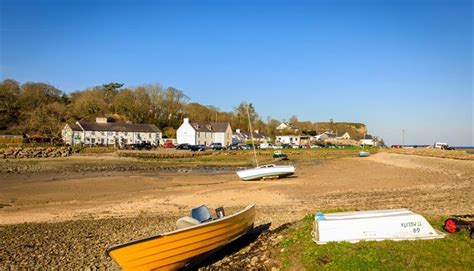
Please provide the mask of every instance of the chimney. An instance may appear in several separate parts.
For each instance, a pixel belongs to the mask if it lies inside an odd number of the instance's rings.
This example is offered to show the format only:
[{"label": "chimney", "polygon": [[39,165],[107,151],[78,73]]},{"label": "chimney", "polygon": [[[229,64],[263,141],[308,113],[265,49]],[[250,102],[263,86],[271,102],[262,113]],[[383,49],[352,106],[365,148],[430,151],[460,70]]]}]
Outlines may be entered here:
[{"label": "chimney", "polygon": [[184,118],[183,121],[183,123],[189,123],[189,118]]},{"label": "chimney", "polygon": [[107,118],[103,117],[96,117],[96,123],[107,123]]}]

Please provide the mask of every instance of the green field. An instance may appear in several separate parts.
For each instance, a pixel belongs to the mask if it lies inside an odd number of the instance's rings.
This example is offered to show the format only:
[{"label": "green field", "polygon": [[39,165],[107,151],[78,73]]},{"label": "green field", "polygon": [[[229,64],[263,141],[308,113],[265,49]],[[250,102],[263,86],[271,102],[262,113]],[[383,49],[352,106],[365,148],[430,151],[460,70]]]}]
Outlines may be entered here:
[{"label": "green field", "polygon": [[[334,242],[323,245],[318,245],[312,241],[311,232],[314,216],[309,215],[282,233],[283,237],[275,253],[282,264],[282,270],[298,270],[302,269],[309,270],[329,269],[338,270],[410,270],[414,269],[429,270],[474,270],[474,241],[470,239],[469,232],[464,230],[454,234],[449,234],[443,239],[407,241],[374,241],[354,243],[343,242],[338,244]],[[428,218],[429,222],[437,229],[441,231],[445,217]]]}]

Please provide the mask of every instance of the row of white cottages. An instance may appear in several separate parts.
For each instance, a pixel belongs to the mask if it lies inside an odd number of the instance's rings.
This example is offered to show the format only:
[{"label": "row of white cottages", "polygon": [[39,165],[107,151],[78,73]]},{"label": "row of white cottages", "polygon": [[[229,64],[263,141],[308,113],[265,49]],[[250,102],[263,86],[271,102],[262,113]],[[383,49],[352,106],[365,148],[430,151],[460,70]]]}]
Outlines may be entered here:
[{"label": "row of white cottages", "polygon": [[62,131],[62,138],[64,143],[71,146],[83,144],[86,145],[122,146],[141,143],[148,143],[154,146],[158,146],[162,140],[162,133],[156,125],[150,124],[139,124],[112,122],[107,122],[107,118],[96,118],[96,122],[77,121],[75,124],[66,124]]},{"label": "row of white cottages", "polygon": [[[77,145],[79,144],[90,145],[121,146],[140,143],[148,143],[154,146],[157,146],[163,143],[162,132],[154,124],[135,124],[129,123],[107,122],[107,118],[96,118],[96,122],[91,122],[79,121],[72,125],[66,124],[62,131],[63,142],[68,145]],[[251,134],[242,132],[238,129],[233,133],[229,122],[197,122],[184,118],[182,125],[177,130],[177,136],[176,141],[178,144],[205,145],[209,145],[213,143],[221,143],[224,147],[234,143],[243,144],[253,137],[256,142],[263,143],[267,143],[272,139],[257,130]],[[278,135],[275,140],[275,144],[287,144],[302,145],[317,141],[348,140],[351,136],[347,133],[338,137],[334,133],[326,132],[315,136],[295,135]],[[372,145],[372,142],[365,142],[366,145]]]},{"label": "row of white cottages", "polygon": [[[71,146],[80,144],[85,145],[123,146],[131,144],[146,143],[157,146],[163,143],[162,132],[154,124],[139,124],[112,122],[107,122],[107,118],[96,118],[96,122],[77,121],[75,124],[66,124],[62,131],[62,138],[64,143]],[[238,128],[234,134],[230,125],[228,122],[192,122],[186,117],[181,126],[178,128],[176,141],[178,144],[205,145],[209,145],[213,143],[221,143],[224,147],[234,143],[244,143],[251,138],[251,134],[242,132]],[[255,130],[252,137],[258,142],[267,142],[271,139]]]}]

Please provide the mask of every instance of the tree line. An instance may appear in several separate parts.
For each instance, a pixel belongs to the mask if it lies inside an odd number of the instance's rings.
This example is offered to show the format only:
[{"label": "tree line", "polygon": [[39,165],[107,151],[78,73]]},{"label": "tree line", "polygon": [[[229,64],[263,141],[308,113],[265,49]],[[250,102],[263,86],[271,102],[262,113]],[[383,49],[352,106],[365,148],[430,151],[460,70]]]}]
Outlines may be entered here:
[{"label": "tree line", "polygon": [[[113,121],[154,124],[162,130],[165,137],[173,138],[176,134],[176,130],[181,124],[184,117],[189,117],[192,121],[209,122],[229,122],[234,130],[238,128],[244,131],[248,131],[250,117],[252,128],[265,133],[270,136],[275,136],[275,129],[281,122],[270,117],[264,121],[258,114],[252,103],[242,102],[230,112],[221,111],[218,107],[191,102],[189,97],[182,90],[172,87],[163,87],[157,84],[152,84],[135,87],[126,87],[122,84],[114,82],[77,91],[68,94],[51,85],[44,83],[29,82],[21,84],[11,79],[6,79],[0,83],[0,130],[20,131],[24,133],[39,133],[53,137],[60,137],[62,129],[66,123],[72,124],[79,120],[94,121],[96,117],[106,117]],[[299,122],[297,116],[291,116],[288,122],[300,128],[299,132],[315,134],[318,129],[318,123],[306,122]],[[334,127],[320,124],[319,129],[327,130]],[[340,127],[340,132],[344,132],[344,127]]]},{"label": "tree line", "polygon": [[210,122],[212,121],[229,122],[234,129],[239,128],[246,132],[248,125],[247,108],[249,108],[250,118],[254,128],[267,132],[267,126],[259,117],[253,105],[242,102],[231,112],[225,112],[214,106],[208,106],[190,101],[189,97],[181,90],[171,87],[163,87],[156,84],[144,85],[130,88],[114,82],[77,91],[68,94],[49,84],[30,82],[21,84],[11,79],[6,79],[0,83],[0,130],[20,131],[26,133],[39,133],[54,137],[60,137],[62,129],[66,123],[73,123],[79,120],[94,121],[96,117],[107,117],[113,121],[154,124],[160,128],[166,137],[174,137],[177,129],[185,116],[194,121]]}]

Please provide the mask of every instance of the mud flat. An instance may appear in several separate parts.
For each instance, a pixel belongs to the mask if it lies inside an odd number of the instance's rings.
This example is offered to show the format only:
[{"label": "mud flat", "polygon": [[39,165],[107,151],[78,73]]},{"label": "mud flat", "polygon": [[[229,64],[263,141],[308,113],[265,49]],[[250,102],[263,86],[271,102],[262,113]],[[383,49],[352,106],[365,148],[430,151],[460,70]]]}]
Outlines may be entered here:
[{"label": "mud flat", "polygon": [[58,170],[54,172],[1,174],[0,182],[0,269],[7,267],[53,267],[76,268],[81,267],[114,268],[118,267],[104,254],[106,246],[173,230],[177,218],[188,214],[190,208],[200,204],[207,204],[212,209],[223,205],[228,213],[234,212],[250,203],[257,203],[257,230],[240,244],[204,263],[204,269],[218,269],[226,265],[240,268],[256,266],[277,267],[278,263],[271,256],[272,247],[279,237],[279,230],[303,218],[306,214],[329,209],[355,210],[404,207],[428,215],[445,215],[474,213],[472,202],[472,185],[474,178],[474,161],[438,158],[388,153],[379,153],[366,158],[342,158],[320,162],[301,162],[296,164],[296,177],[256,182],[242,182],[232,171],[206,172],[171,172],[155,170],[77,172],[71,173]]}]

